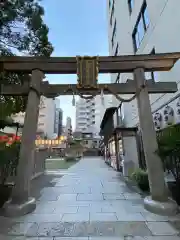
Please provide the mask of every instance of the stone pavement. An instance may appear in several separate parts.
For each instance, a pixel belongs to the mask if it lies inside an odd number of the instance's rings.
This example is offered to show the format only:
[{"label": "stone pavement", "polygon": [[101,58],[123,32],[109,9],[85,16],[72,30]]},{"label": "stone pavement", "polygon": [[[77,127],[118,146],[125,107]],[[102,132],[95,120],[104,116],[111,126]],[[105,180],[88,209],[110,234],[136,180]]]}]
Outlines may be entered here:
[{"label": "stone pavement", "polygon": [[101,158],[97,157],[95,158],[85,158],[70,168],[64,176],[56,172],[52,172],[35,180],[32,185],[32,193],[37,199],[37,209],[32,213],[25,216],[13,219],[9,219],[2,216],[0,218],[0,240],[22,240],[26,239],[33,240],[87,240],[152,240],[180,240],[180,217],[164,217],[152,214],[146,211],[143,207],[143,201],[140,195],[129,190],[123,181],[121,176],[111,168],[107,166]]}]

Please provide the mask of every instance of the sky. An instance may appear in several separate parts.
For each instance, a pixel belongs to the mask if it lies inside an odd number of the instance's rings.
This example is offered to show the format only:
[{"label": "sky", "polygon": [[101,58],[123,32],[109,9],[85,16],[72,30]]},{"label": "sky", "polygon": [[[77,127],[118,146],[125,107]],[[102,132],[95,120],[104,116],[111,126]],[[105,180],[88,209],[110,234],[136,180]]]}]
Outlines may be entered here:
[{"label": "sky", "polygon": [[[65,56],[88,55],[93,56],[97,55],[108,56],[108,36],[107,19],[106,0],[64,0],[66,1],[58,0],[42,0],[41,4],[43,5],[45,12],[44,20],[49,28],[49,41],[53,44],[54,50],[52,56],[56,56],[58,57]],[[72,118],[72,125],[75,129],[75,107],[72,106],[72,96],[60,96],[60,106],[63,110],[63,120],[65,125],[66,119],[68,116]],[[64,84],[68,83],[72,84],[77,82],[77,78],[76,75],[47,75],[46,78],[51,83],[60,83]],[[109,82],[110,80],[109,75],[101,74],[99,77],[99,82]]]}]

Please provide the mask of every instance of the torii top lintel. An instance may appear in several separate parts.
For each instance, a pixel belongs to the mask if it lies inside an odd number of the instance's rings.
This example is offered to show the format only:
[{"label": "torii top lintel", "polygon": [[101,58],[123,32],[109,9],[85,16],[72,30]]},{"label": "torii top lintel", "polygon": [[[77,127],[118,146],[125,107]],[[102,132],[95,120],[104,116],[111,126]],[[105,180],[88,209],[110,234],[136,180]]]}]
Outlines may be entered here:
[{"label": "torii top lintel", "polygon": [[[133,72],[137,68],[144,68],[145,71],[169,71],[173,67],[175,63],[180,57],[180,52],[175,52],[173,53],[161,53],[152,55],[148,54],[142,55],[136,55],[114,56],[102,56],[98,57],[99,61],[99,73],[124,73]],[[42,57],[36,57],[10,56],[8,57],[0,57],[0,71],[19,72],[30,73],[34,69],[38,69],[42,71],[46,74],[75,74],[77,70],[77,66],[76,57],[48,57],[50,58]]]}]

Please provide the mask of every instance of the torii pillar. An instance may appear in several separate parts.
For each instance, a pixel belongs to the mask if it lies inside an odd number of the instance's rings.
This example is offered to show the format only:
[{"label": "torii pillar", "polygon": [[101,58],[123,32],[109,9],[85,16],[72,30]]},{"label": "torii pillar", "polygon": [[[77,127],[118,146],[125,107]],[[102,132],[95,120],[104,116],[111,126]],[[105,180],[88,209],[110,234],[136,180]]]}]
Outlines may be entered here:
[{"label": "torii pillar", "polygon": [[142,134],[143,145],[144,149],[146,162],[147,166],[148,174],[150,189],[151,196],[146,197],[144,200],[144,205],[146,209],[154,213],[162,215],[175,215],[177,212],[177,204],[172,200],[168,199],[168,193],[167,188],[165,183],[163,167],[162,162],[156,151],[157,151],[158,147],[154,125],[152,115],[150,102],[149,97],[148,90],[145,83],[145,76],[143,68],[139,68],[134,70],[134,79],[136,83],[137,90],[144,86],[140,93],[137,97],[137,102],[139,115],[139,119],[140,127]]},{"label": "torii pillar", "polygon": [[37,124],[39,112],[40,94],[40,89],[41,83],[45,75],[39,70],[34,69],[32,73],[30,85],[30,92],[29,92],[27,105],[24,124],[19,159],[19,163],[17,169],[17,175],[15,179],[15,186],[12,193],[12,199],[6,203],[5,202],[4,209],[4,213],[6,216],[13,217],[24,215],[33,211],[36,207],[36,202],[34,197],[30,197],[30,185],[32,172],[33,162],[34,162],[33,155],[34,150],[35,146],[35,141],[37,128]]}]

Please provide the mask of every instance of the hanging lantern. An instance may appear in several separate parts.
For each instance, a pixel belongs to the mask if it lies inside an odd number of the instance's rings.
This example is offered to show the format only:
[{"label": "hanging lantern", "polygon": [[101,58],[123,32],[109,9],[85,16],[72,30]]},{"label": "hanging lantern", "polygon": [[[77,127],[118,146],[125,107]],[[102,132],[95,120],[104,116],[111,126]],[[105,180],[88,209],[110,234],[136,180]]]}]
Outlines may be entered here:
[{"label": "hanging lantern", "polygon": [[180,118],[180,99],[179,97],[176,104],[177,110],[177,114]]},{"label": "hanging lantern", "polygon": [[154,123],[156,129],[160,129],[162,126],[162,114],[158,112],[156,113],[155,113],[153,117]]},{"label": "hanging lantern", "polygon": [[167,125],[170,125],[174,123],[174,111],[172,107],[168,106],[166,106],[164,110],[164,120]]}]

